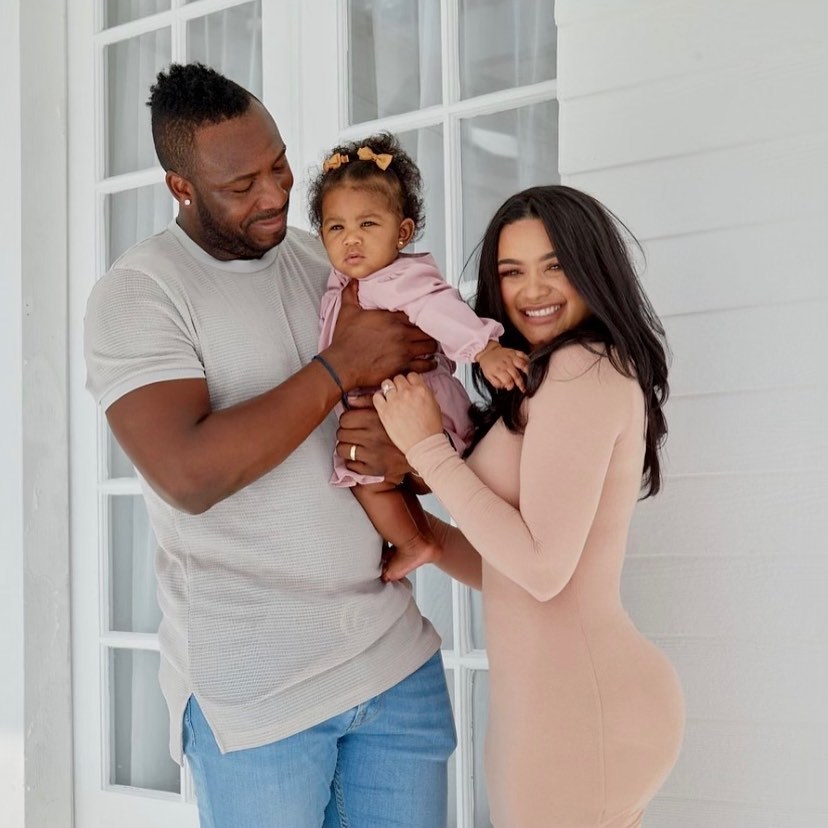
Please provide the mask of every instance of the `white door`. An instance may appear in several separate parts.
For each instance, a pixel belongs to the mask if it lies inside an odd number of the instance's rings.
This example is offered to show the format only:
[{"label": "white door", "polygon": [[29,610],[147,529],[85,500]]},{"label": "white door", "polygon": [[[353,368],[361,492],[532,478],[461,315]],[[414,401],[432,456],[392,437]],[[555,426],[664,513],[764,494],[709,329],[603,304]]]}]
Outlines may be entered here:
[{"label": "white door", "polygon": [[[556,35],[552,0],[107,0],[69,5],[70,101],[70,300],[71,304],[73,632],[77,828],[198,825],[190,781],[168,757],[166,710],[158,686],[157,608],[151,567],[153,541],[133,470],[85,392],[81,341],[84,304],[93,283],[124,249],[167,223],[174,211],[154,155],[145,100],[156,73],[172,61],[199,60],[212,65],[260,96],[281,126],[297,181],[290,222],[305,226],[304,174],[338,138],[362,136],[384,128],[398,133],[421,167],[426,185],[427,227],[418,248],[433,251],[447,278],[469,293],[473,287],[473,264],[462,271],[487,221],[502,198],[527,185],[557,181]],[[429,567],[416,575],[416,594],[421,607],[441,632],[458,727],[459,747],[453,761],[449,826],[488,826],[482,763],[487,700],[487,664],[478,598]]]}]

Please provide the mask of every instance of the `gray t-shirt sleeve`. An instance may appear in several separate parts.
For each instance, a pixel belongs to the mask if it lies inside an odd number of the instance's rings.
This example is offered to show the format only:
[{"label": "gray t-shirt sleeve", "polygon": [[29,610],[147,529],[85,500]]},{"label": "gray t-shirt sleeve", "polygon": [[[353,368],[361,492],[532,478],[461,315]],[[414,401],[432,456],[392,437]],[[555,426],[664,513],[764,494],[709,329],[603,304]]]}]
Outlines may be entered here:
[{"label": "gray t-shirt sleeve", "polygon": [[155,279],[142,272],[130,270],[115,270],[103,277],[95,286],[88,300],[84,326],[84,348],[87,370],[87,387],[103,410],[132,390],[160,381],[206,377],[204,367],[198,351],[195,333],[185,303],[177,300]]}]

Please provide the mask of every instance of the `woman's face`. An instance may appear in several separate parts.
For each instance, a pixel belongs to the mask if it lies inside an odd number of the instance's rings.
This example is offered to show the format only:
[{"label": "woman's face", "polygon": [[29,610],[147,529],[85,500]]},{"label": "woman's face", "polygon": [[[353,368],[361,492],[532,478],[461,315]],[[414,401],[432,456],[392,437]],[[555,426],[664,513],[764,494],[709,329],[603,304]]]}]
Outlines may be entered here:
[{"label": "woman's face", "polygon": [[559,263],[551,241],[541,220],[536,218],[525,218],[504,226],[500,234],[498,245],[498,269],[502,301],[509,320],[533,348],[543,345],[582,322],[590,313],[587,304],[570,283]]}]

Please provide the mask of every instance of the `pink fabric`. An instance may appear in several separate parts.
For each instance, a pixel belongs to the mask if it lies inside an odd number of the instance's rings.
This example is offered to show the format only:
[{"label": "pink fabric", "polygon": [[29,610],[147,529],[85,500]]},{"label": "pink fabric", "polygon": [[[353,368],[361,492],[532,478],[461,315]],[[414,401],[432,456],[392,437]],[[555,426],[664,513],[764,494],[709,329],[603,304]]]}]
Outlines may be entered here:
[{"label": "pink fabric", "polygon": [[[497,339],[503,334],[503,326],[496,321],[479,318],[464,301],[458,291],[443,279],[432,256],[428,254],[401,254],[392,264],[359,281],[359,304],[365,309],[380,309],[405,312],[412,323],[439,342],[441,352],[436,369],[422,376],[434,393],[443,415],[443,423],[457,451],[461,454],[468,440],[471,426],[468,416],[469,398],[462,384],[453,375],[454,365],[451,361],[471,362],[490,340]],[[320,352],[329,346],[341,306],[342,291],[350,279],[332,268],[321,304]],[[360,483],[379,482],[382,478],[356,474],[347,469],[344,460],[334,453],[334,468],[330,483],[337,486],[350,486]],[[343,409],[340,405],[335,412],[340,415]]]},{"label": "pink fabric", "polygon": [[637,382],[617,372],[609,360],[573,345],[553,355],[546,380],[528,402],[525,434],[512,434],[499,421],[478,445],[466,464],[439,434],[414,445],[406,457],[458,524],[441,538],[447,556],[473,559],[476,549],[482,559],[482,583],[490,672],[490,711],[486,750],[487,781],[493,825],[505,828],[626,828],[640,825],[642,811],[672,768],[682,740],[684,713],[682,693],[674,670],[663,654],[636,629],[620,602],[620,579],[631,517],[639,496],[644,452],[644,400]]}]

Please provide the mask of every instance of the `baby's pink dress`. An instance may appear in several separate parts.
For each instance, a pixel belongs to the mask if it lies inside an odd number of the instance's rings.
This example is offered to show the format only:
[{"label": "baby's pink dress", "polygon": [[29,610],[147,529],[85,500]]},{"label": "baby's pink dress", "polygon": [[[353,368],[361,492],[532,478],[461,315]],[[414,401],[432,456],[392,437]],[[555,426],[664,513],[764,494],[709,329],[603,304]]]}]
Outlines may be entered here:
[{"label": "baby's pink dress", "polygon": [[[468,412],[470,400],[462,384],[453,376],[454,362],[472,362],[489,341],[498,339],[503,334],[503,326],[493,320],[479,318],[464,301],[458,291],[443,279],[431,254],[401,254],[393,263],[371,275],[359,280],[358,291],[359,305],[365,309],[381,309],[404,312],[412,323],[437,341],[440,347],[436,368],[422,376],[434,393],[443,415],[443,424],[458,452],[462,453],[469,439],[471,428]],[[321,300],[321,326],[319,350],[323,350],[331,344],[333,332],[341,306],[341,293],[351,279],[332,268],[328,281],[327,289]],[[383,478],[356,474],[347,469],[344,460],[334,453],[333,485],[346,487],[364,483],[380,482]],[[342,407],[338,405],[337,414],[341,414]]]}]

